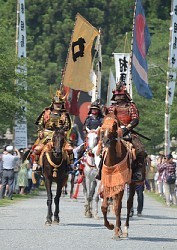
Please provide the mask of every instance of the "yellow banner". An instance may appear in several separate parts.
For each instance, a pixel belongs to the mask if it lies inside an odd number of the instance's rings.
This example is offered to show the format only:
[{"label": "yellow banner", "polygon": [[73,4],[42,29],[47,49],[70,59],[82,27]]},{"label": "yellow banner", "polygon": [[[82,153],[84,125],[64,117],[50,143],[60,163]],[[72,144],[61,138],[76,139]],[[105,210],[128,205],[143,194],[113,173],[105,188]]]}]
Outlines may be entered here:
[{"label": "yellow banner", "polygon": [[90,78],[90,73],[92,64],[92,60],[91,51],[94,39],[99,33],[99,31],[95,28],[85,19],[79,14],[77,14],[76,19],[75,25],[71,42],[69,50],[69,53],[63,78],[63,85],[64,85],[73,89],[87,92],[91,90],[93,87],[93,85]]}]

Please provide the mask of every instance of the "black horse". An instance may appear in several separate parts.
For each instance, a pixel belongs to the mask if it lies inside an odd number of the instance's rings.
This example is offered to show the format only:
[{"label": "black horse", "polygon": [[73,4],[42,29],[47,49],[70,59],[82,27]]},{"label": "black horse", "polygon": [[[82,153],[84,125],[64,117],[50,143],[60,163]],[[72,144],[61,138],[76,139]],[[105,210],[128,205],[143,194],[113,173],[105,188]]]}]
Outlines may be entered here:
[{"label": "black horse", "polygon": [[53,199],[52,194],[52,190],[51,190],[53,181],[54,183],[55,181],[57,185],[56,190],[56,195],[54,199],[55,206],[54,217],[54,223],[59,223],[59,203],[63,186],[66,184],[68,175],[67,153],[64,149],[65,141],[65,133],[63,129],[56,128],[53,135],[51,142],[49,142],[45,150],[44,151],[42,158],[43,171],[43,175],[45,179],[45,185],[47,192],[47,201],[48,211],[46,219],[47,219],[45,224],[50,225],[51,226],[53,213],[52,212],[52,203]]}]

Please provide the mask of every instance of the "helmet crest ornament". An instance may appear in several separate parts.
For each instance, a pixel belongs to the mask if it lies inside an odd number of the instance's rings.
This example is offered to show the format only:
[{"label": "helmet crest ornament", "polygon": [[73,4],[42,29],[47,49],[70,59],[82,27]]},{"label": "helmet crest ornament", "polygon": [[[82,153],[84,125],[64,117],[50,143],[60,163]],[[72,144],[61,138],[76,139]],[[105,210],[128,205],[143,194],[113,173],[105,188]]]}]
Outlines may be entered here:
[{"label": "helmet crest ornament", "polygon": [[55,103],[65,103],[65,100],[67,95],[64,96],[61,90],[57,90],[55,96],[53,98],[52,102]]}]

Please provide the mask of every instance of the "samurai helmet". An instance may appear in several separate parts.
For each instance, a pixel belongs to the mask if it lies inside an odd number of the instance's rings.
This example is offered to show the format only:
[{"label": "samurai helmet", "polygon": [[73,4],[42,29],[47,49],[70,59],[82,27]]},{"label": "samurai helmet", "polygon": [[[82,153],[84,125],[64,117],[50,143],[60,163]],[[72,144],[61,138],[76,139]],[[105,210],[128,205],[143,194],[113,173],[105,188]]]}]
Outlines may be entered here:
[{"label": "samurai helmet", "polygon": [[99,100],[97,100],[92,103],[91,104],[90,109],[96,109],[100,110],[100,107]]},{"label": "samurai helmet", "polygon": [[127,91],[125,84],[126,83],[120,82],[119,81],[116,85],[116,89],[112,91],[113,95],[111,99],[113,101],[122,100],[126,100],[131,101],[131,98],[128,92]]},{"label": "samurai helmet", "polygon": [[60,103],[58,104],[62,104],[66,102],[65,101],[66,96],[63,96],[62,91],[61,90],[57,90],[55,95],[52,100],[52,103],[56,104]]},{"label": "samurai helmet", "polygon": [[102,114],[100,105],[99,100],[95,100],[97,101],[92,102],[90,107],[88,115],[89,114],[91,114],[92,109],[95,109],[99,111],[98,114],[99,115],[101,115]]}]

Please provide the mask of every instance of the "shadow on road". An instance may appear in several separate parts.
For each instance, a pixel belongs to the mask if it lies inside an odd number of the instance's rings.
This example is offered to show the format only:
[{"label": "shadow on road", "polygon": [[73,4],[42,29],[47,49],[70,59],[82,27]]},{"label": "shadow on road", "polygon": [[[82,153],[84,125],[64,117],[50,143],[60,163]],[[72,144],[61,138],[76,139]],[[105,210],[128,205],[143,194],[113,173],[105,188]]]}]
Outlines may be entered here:
[{"label": "shadow on road", "polygon": [[97,228],[101,229],[99,228],[103,229],[106,228],[102,225],[104,224],[91,224],[77,223],[72,223],[70,224],[66,224],[69,226],[73,226],[80,227],[78,226],[85,227],[91,227],[96,229]]},{"label": "shadow on road", "polygon": [[145,218],[149,219],[153,219],[158,220],[156,219],[161,220],[165,220],[163,219],[171,220],[169,219],[173,220],[177,218],[173,217],[165,216],[160,215],[162,216],[154,215],[145,215],[143,214],[144,215],[140,218],[144,219],[143,218],[147,219]]},{"label": "shadow on road", "polygon": [[140,237],[142,238],[138,237],[134,237],[132,238],[131,239],[131,240],[136,241],[144,241],[149,242],[149,241],[153,242],[151,241],[156,242],[177,242],[177,239],[170,238],[166,238],[162,237],[164,238],[160,238],[154,237],[155,238],[151,237]]}]

